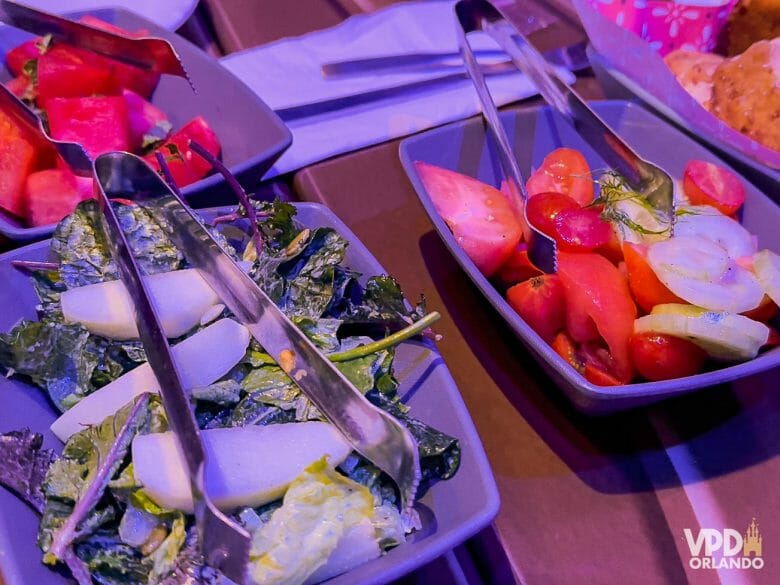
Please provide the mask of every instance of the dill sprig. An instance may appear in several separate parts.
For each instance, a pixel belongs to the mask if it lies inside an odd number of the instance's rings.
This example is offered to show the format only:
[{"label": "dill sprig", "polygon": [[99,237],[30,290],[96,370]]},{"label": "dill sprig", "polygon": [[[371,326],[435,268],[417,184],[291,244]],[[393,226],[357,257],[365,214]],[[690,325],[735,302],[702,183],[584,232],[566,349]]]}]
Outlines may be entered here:
[{"label": "dill sprig", "polygon": [[602,219],[616,223],[642,235],[662,235],[668,233],[672,227],[667,227],[661,230],[652,230],[645,227],[632,220],[625,211],[618,208],[616,204],[621,201],[630,200],[640,205],[661,223],[657,211],[643,195],[631,189],[623,177],[613,172],[605,172],[599,181],[600,187],[600,195],[588,206],[604,206],[601,215]]}]

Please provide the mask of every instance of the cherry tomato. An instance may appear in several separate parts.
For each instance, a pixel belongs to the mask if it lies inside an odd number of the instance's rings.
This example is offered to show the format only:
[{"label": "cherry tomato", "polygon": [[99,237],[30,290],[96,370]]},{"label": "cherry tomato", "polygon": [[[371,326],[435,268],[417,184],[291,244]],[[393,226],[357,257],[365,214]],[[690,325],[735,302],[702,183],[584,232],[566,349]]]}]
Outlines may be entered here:
[{"label": "cherry tomato", "polygon": [[591,251],[608,243],[613,231],[611,225],[600,217],[599,212],[593,209],[578,208],[576,209],[565,209],[558,213],[554,220],[555,232],[555,238],[562,250],[573,251]]},{"label": "cherry tomato", "polygon": [[624,242],[623,251],[628,277],[629,286],[637,303],[645,312],[649,313],[655,305],[669,303],[685,303],[685,301],[676,296],[659,279],[646,259],[647,245]]},{"label": "cherry tomato", "polygon": [[507,301],[523,320],[547,342],[551,342],[559,330],[563,329],[565,305],[563,285],[557,275],[541,275],[511,287],[507,292]]},{"label": "cherry tomato", "polygon": [[495,274],[495,278],[499,283],[505,287],[509,287],[515,284],[523,282],[533,277],[543,274],[537,267],[532,264],[528,256],[528,248],[526,243],[522,242],[516,246],[514,251],[507,261],[503,264]]},{"label": "cherry tomato", "polygon": [[715,207],[725,215],[732,215],[742,206],[745,200],[744,186],[738,177],[730,171],[713,163],[697,160],[691,160],[684,171],[683,189],[690,202],[695,205],[709,205]]},{"label": "cherry tomato", "polygon": [[629,342],[632,360],[636,369],[641,376],[651,381],[657,381],[684,377],[693,375],[702,371],[707,355],[704,350],[689,340],[658,333],[646,332],[633,335]]},{"label": "cherry tomato", "polygon": [[505,195],[493,187],[465,175],[417,161],[415,167],[436,209],[452,231],[457,242],[485,276],[492,276],[512,255],[521,237],[521,226]]},{"label": "cherry tomato", "polygon": [[570,196],[552,192],[547,192],[538,194],[528,199],[527,206],[527,214],[528,220],[535,228],[552,237],[556,235],[555,219],[563,210],[574,209],[579,209],[579,205]]},{"label": "cherry tomato", "polygon": [[618,379],[628,381],[632,376],[632,369],[628,349],[628,340],[632,333],[637,310],[624,275],[604,257],[594,253],[570,253],[562,251],[558,255],[558,275],[565,287],[567,311],[577,311],[590,317],[607,345],[615,364],[614,371]]},{"label": "cherry tomato", "polygon": [[541,166],[531,175],[526,186],[530,198],[540,193],[553,192],[568,195],[581,206],[591,203],[594,198],[594,183],[589,166],[583,155],[577,150],[566,148],[558,148],[547,155],[544,159]]},{"label": "cherry tomato", "polygon": [[760,322],[767,323],[778,313],[778,307],[768,295],[764,295],[759,305],[755,308],[742,314],[747,317]]}]

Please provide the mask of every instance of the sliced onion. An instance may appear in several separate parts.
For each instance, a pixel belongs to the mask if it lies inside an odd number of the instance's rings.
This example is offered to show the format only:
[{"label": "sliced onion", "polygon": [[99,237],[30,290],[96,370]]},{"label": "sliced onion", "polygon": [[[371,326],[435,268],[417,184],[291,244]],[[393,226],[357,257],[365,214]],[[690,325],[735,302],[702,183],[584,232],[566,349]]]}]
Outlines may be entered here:
[{"label": "sliced onion", "polygon": [[752,234],[737,221],[721,213],[715,208],[705,205],[687,206],[680,208],[681,213],[677,218],[674,229],[674,236],[688,236],[707,239],[723,247],[732,259],[744,256],[749,256],[756,252],[756,243]]},{"label": "sliced onion", "polygon": [[755,254],[754,259],[754,270],[757,278],[763,290],[776,304],[780,305],[780,256],[769,250],[763,250]]},{"label": "sliced onion", "polygon": [[710,281],[719,281],[729,268],[729,257],[725,250],[709,241],[696,237],[676,236],[669,239],[657,242],[651,245],[648,252],[648,259],[656,272],[663,271],[672,272],[681,277]]},{"label": "sliced onion", "polygon": [[769,328],[765,325],[741,315],[708,311],[688,305],[676,304],[665,304],[654,307],[652,313],[636,320],[634,326],[635,333],[652,332],[665,334],[690,340],[700,346],[714,359],[725,361],[735,361],[752,359],[766,342],[769,334]]},{"label": "sliced onion", "polygon": [[672,238],[654,243],[648,248],[648,261],[659,279],[677,296],[694,305],[713,311],[722,311],[741,313],[757,307],[761,302],[764,292],[758,281],[751,272],[737,265],[727,254],[725,249],[708,239],[676,235]]},{"label": "sliced onion", "polygon": [[636,231],[618,221],[613,221],[613,226],[621,240],[637,244],[654,242],[668,238],[667,226],[645,205],[632,198],[628,198],[617,201],[614,205],[616,209],[623,214],[630,221],[643,228],[644,232]]}]

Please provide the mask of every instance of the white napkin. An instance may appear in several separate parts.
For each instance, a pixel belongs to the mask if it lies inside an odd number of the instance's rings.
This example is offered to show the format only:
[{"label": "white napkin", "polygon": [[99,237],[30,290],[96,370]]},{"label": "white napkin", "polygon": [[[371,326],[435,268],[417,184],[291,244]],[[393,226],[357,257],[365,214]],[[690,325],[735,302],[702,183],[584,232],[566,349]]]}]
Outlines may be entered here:
[{"label": "white napkin", "polygon": [[[453,1],[448,1],[402,3],[371,14],[351,17],[336,27],[254,48],[223,58],[221,63],[249,86],[272,108],[288,107],[394,86],[441,75],[443,72],[384,73],[328,79],[322,77],[320,69],[322,63],[406,53],[458,51]],[[473,115],[480,111],[478,99],[470,81],[465,79],[442,86],[402,94],[376,101],[288,122],[293,138],[292,145],[265,177],[282,174],[328,158]],[[487,78],[495,102],[501,105],[537,94],[536,89],[530,81],[518,73]],[[476,33],[470,36],[472,46],[481,49],[498,48],[487,36]],[[571,82],[574,75],[565,71],[560,74]]]}]

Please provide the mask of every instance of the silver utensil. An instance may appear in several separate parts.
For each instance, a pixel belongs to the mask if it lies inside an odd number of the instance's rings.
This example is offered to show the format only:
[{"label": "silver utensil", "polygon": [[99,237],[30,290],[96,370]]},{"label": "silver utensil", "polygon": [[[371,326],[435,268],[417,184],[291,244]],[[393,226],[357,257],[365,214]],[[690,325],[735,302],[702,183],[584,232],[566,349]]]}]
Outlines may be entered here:
[{"label": "silver utensil", "polygon": [[109,199],[113,197],[126,197],[147,186],[139,183],[126,166],[114,164],[115,157],[122,154],[113,153],[99,156],[94,162],[95,192],[103,214],[103,225],[123,283],[126,287],[133,302],[138,330],[150,365],[159,383],[161,396],[170,427],[176,436],[189,473],[196,517],[203,553],[207,564],[219,570],[238,584],[245,581],[251,541],[249,533],[234,523],[218,510],[211,500],[205,486],[206,454],[190,401],[182,385],[178,366],[173,357],[146,285]]},{"label": "silver utensil", "polygon": [[185,78],[194,87],[179,56],[168,41],[156,37],[133,38],[109,32],[9,0],[0,0],[0,21],[38,35],[50,34],[56,39],[150,71],[175,75]]},{"label": "silver utensil", "polygon": [[124,197],[154,199],[171,227],[170,236],[191,264],[197,268],[238,320],[247,327],[254,337],[320,411],[345,437],[355,449],[391,477],[399,488],[402,512],[406,515],[411,511],[420,478],[419,455],[416,442],[407,428],[389,414],[373,405],[289,319],[241,268],[226,254],[197,217],[165,182],[139,157],[125,153],[111,153],[99,157],[104,173],[123,178]]},{"label": "silver utensil", "polygon": [[[435,52],[433,53],[419,53],[388,55],[380,57],[324,63],[321,67],[322,75],[327,78],[351,75],[367,75],[383,72],[399,72],[421,70],[448,70],[455,69],[462,70],[464,66],[460,52]],[[587,43],[580,42],[575,44],[545,52],[544,57],[551,64],[563,67],[575,73],[590,66],[586,53]],[[475,56],[479,58],[479,63],[481,67],[507,62],[507,54],[501,50],[473,50]]]},{"label": "silver utensil", "polygon": [[92,164],[86,152],[80,144],[56,140],[49,136],[44,127],[40,118],[8,89],[4,84],[0,84],[0,109],[16,121],[42,142],[50,144],[59,154],[75,174],[82,176],[93,176]]},{"label": "silver utensil", "polygon": [[482,71],[471,48],[467,35],[472,32],[482,30],[484,22],[473,8],[472,3],[466,0],[461,0],[455,4],[455,12],[459,25],[457,29],[459,45],[464,63],[478,95],[484,117],[487,123],[488,133],[492,135],[498,147],[499,159],[504,175],[515,188],[517,210],[522,212],[526,222],[531,229],[528,240],[528,257],[536,267],[548,274],[556,272],[557,266],[556,246],[554,240],[534,227],[527,219],[526,204],[528,197],[520,168],[498,113],[497,108],[488,88]]},{"label": "silver utensil", "polygon": [[495,8],[485,0],[460,0],[461,12],[467,13],[471,21],[479,23],[479,27],[492,37],[511,58],[518,68],[534,82],[543,98],[590,144],[602,158],[624,178],[629,186],[643,196],[664,217],[671,229],[674,219],[673,180],[663,169],[639,157],[587,104],[568,84],[558,77],[554,70],[539,51]]},{"label": "silver utensil", "polygon": [[[391,87],[367,91],[340,97],[326,99],[314,102],[274,109],[276,113],[283,121],[290,121],[366,104],[403,95],[411,95],[415,92],[423,92],[445,86],[457,81],[468,79],[468,73],[459,72],[428,78]],[[486,75],[499,75],[513,73],[517,73],[517,67],[510,61],[500,63],[487,64],[482,66]]]}]

